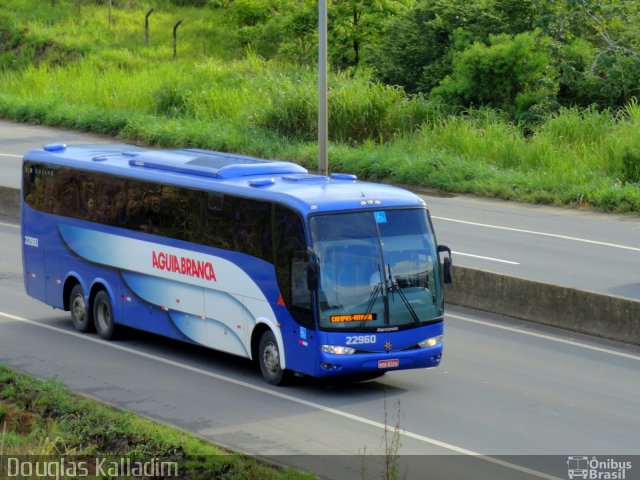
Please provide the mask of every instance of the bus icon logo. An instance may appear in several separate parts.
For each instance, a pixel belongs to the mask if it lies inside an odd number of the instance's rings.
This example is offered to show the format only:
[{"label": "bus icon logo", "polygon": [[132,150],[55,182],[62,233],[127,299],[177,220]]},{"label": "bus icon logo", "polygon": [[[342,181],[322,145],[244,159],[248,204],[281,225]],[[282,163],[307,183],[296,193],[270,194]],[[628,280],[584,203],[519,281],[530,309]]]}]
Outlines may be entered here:
[{"label": "bus icon logo", "polygon": [[578,478],[587,479],[589,474],[589,460],[587,456],[569,456],[567,460],[568,471],[568,475],[569,479]]}]

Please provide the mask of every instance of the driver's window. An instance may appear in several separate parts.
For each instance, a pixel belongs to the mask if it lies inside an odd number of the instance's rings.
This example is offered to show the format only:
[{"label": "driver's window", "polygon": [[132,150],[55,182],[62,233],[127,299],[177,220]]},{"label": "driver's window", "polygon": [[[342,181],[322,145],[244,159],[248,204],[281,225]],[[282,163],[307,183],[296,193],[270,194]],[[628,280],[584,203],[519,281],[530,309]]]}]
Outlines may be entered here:
[{"label": "driver's window", "polygon": [[311,309],[311,297],[308,284],[308,260],[305,255],[300,254],[295,256],[292,260],[291,265],[291,302],[292,306],[305,309]]},{"label": "driver's window", "polygon": [[274,206],[274,243],[275,247],[274,256],[278,285],[284,301],[294,319],[300,324],[310,328],[314,327],[311,305],[311,293],[308,287],[308,267],[307,248],[302,219],[297,213],[283,206],[278,205]]}]

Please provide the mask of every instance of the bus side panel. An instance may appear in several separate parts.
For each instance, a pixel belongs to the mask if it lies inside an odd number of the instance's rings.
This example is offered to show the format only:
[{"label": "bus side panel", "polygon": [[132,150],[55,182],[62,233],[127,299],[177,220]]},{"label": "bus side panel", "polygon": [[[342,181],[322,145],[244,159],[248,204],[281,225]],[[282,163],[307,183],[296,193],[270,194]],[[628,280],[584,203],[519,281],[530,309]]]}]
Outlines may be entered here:
[{"label": "bus side panel", "polygon": [[[125,292],[123,305],[137,318],[135,328],[173,338],[203,345],[207,345],[206,331],[204,329],[204,299],[202,287],[187,284],[177,281],[128,270],[122,270],[121,275],[121,283]],[[134,305],[134,311],[125,306],[130,302]]]},{"label": "bus side panel", "polygon": [[242,296],[212,289],[205,289],[206,328],[208,337],[208,346],[218,350],[249,358],[251,349],[248,347],[246,323],[248,319],[255,324],[254,315],[255,308],[247,307],[248,299]]},{"label": "bus side panel", "polygon": [[46,278],[46,303],[57,308],[64,308],[63,290],[64,286],[64,281],[69,271],[68,266],[68,255],[63,255],[59,248],[48,250],[44,258],[44,263]]},{"label": "bus side panel", "polygon": [[44,258],[42,250],[38,248],[24,246],[25,251],[24,256],[24,273],[26,290],[29,295],[43,302],[46,302],[45,277],[44,268]]},{"label": "bus side panel", "polygon": [[25,289],[29,295],[45,303],[46,301],[45,275],[44,260],[44,250],[49,243],[45,229],[46,223],[39,219],[39,214],[27,206],[23,204],[22,213],[22,238],[23,270]]},{"label": "bus side panel", "polygon": [[122,278],[121,272],[117,283],[119,290],[119,298],[115,300],[120,306],[120,318],[123,324],[133,328],[140,328],[140,324],[144,322],[145,318],[151,314],[151,309],[146,306],[143,302],[138,301],[133,293],[127,287]]},{"label": "bus side panel", "polygon": [[179,325],[186,323],[187,325],[194,320],[194,316],[189,314],[185,314],[181,312],[165,310],[161,307],[149,303],[143,299],[137,297],[134,292],[125,289],[121,301],[122,323],[133,328],[146,332],[163,336],[176,340],[196,344],[202,344],[196,341],[188,335],[189,331],[185,332],[180,330]]}]

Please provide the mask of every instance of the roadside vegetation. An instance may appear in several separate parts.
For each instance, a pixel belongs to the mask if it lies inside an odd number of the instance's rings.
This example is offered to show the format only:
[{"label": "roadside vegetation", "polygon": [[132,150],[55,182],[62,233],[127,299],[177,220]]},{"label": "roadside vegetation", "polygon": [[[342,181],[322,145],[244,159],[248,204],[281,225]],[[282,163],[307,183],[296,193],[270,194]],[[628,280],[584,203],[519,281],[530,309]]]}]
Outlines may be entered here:
[{"label": "roadside vegetation", "polygon": [[[27,461],[53,461],[64,457],[68,462],[84,458],[89,466],[96,463],[90,459],[107,457],[112,458],[120,457],[142,462],[156,459],[178,463],[178,475],[170,478],[193,479],[223,478],[232,480],[253,479],[310,479],[316,477],[289,469],[275,468],[243,455],[226,452],[192,435],[169,427],[73,394],[55,381],[43,381],[20,375],[0,364],[0,461],[5,461],[10,457],[19,457]],[[0,472],[9,467],[6,463],[0,466]]]},{"label": "roadside vegetation", "polygon": [[[640,213],[640,105],[636,99],[640,88],[640,1],[474,0],[462,3],[451,0],[333,0],[330,4],[330,169],[355,173],[363,178],[547,204],[591,206],[607,211]],[[125,140],[158,146],[199,147],[295,161],[313,170],[316,166],[316,94],[317,2],[309,0],[114,0],[109,23],[108,0],[5,0],[0,11],[0,116],[18,121],[59,126],[117,136]],[[149,46],[145,44],[144,19],[151,6]],[[173,51],[173,28],[178,21],[176,56]]]}]

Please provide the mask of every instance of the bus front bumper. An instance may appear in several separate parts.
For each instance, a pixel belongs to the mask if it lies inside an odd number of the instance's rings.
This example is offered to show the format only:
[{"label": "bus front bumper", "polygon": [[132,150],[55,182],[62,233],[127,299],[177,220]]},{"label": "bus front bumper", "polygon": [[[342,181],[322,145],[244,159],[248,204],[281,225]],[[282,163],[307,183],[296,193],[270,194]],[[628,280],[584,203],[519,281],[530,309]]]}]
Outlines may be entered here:
[{"label": "bus front bumper", "polygon": [[320,351],[319,364],[316,370],[319,377],[324,377],[341,375],[383,373],[389,371],[422,368],[432,368],[439,365],[442,357],[442,343],[433,347],[425,348],[418,348],[409,350],[392,352],[358,353],[347,355],[330,354]]}]

